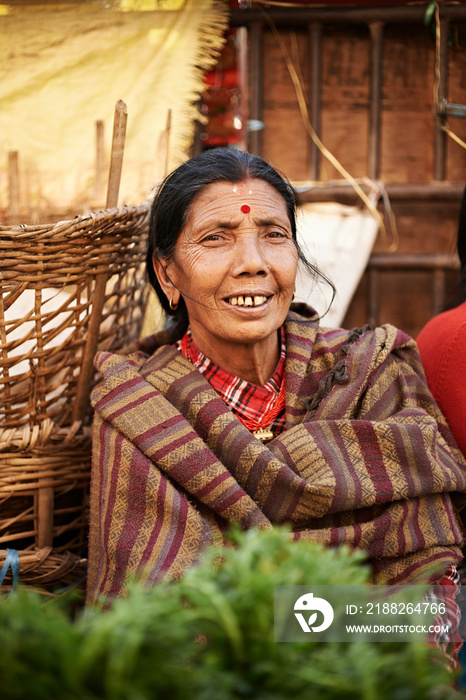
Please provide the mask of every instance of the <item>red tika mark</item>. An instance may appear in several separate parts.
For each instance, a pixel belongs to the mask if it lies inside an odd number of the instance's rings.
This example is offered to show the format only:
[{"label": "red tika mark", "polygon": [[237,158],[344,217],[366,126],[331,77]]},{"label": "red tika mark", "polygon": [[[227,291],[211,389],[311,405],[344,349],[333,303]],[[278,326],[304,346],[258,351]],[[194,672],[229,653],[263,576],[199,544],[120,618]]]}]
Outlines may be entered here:
[{"label": "red tika mark", "polygon": [[246,204],[245,204],[241,206],[241,211],[246,214],[250,212],[250,206]]}]

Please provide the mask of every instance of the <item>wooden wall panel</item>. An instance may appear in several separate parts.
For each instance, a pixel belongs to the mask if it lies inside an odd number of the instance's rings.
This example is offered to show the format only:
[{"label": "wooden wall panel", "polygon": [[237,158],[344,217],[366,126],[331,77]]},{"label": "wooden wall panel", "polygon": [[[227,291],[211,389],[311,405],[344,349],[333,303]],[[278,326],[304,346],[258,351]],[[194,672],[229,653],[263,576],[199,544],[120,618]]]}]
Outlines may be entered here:
[{"label": "wooden wall panel", "polygon": [[[308,180],[308,136],[302,120],[297,97],[281,48],[271,32],[266,32],[264,38],[264,68],[263,72],[264,92],[263,120],[265,124],[263,135],[263,155],[276,167],[293,180]],[[294,63],[302,73],[302,79],[305,91],[307,94],[308,83],[307,36],[302,32],[293,33],[283,32],[282,37],[286,47]]]},{"label": "wooden wall panel", "polygon": [[[433,180],[434,117],[433,113],[435,44],[430,30],[422,25],[389,25],[384,28],[381,130],[381,179],[387,183],[423,183]],[[367,173],[367,159],[370,88],[370,36],[368,27],[351,26],[344,29],[338,27],[324,28],[322,44],[322,139],[325,145],[354,177],[364,177]],[[264,108],[263,155],[296,182],[308,179],[309,140],[302,119],[296,95],[280,45],[270,31],[264,31]],[[466,48],[454,47],[449,49],[449,101],[466,104]],[[309,87],[309,48],[307,31],[292,32],[283,30],[281,35],[289,53],[302,76],[303,87],[306,97]],[[448,138],[447,178],[456,181],[466,180],[466,151]],[[342,175],[322,156],[320,174],[320,180],[340,179]],[[466,120],[449,118],[449,127],[466,141]]]},{"label": "wooden wall panel", "polygon": [[[322,76],[322,137],[323,143],[353,177],[363,177],[367,172],[367,152],[369,92],[369,60],[370,54],[369,33],[367,28],[350,27],[344,31],[340,29],[326,30],[323,37]],[[342,179],[342,176],[327,159],[321,158],[320,180]]]},{"label": "wooden wall panel", "polygon": [[[426,272],[404,272],[389,271],[380,273],[380,324],[390,323],[402,329],[411,336],[415,338],[425,324],[435,313],[431,303],[432,277]],[[369,318],[368,300],[369,296],[369,275],[367,271],[363,277],[342,324],[346,328],[362,327]],[[455,288],[457,278],[455,273],[450,272],[446,275],[445,286],[447,299],[452,298]]]},{"label": "wooden wall panel", "polygon": [[[444,203],[436,202],[405,201],[394,203],[393,207],[399,232],[399,242],[396,253],[419,253],[423,254],[446,253],[453,253],[456,245],[457,222],[459,210],[459,202],[448,202]],[[374,252],[379,253],[387,252],[387,248],[380,233],[374,247]]]},{"label": "wooden wall panel", "polygon": [[381,177],[385,182],[412,183],[428,182],[432,179],[433,167],[433,147],[434,123],[432,110],[434,71],[434,46],[428,29],[424,27],[392,25],[385,28],[384,39],[382,105],[382,128]]},{"label": "wooden wall panel", "polygon": [[[381,177],[385,182],[426,182],[432,179],[434,118],[432,111],[435,45],[428,29],[418,25],[390,25],[384,30],[382,110]],[[363,177],[367,172],[367,153],[370,87],[370,36],[368,27],[351,26],[344,29],[338,27],[324,28],[322,46],[322,141],[354,177]],[[263,155],[279,165],[291,179],[300,181],[308,177],[307,165],[308,149],[306,132],[303,125],[296,96],[280,46],[270,32],[264,31],[264,110]],[[295,33],[299,63],[306,95],[308,88],[308,40],[306,32]],[[320,179],[325,180],[342,177],[323,157]],[[454,84],[460,85],[466,52],[461,52],[461,59],[452,64]],[[290,32],[282,30],[281,35],[290,52],[292,44]],[[465,97],[465,82],[459,92]]]},{"label": "wooden wall panel", "polygon": [[[456,247],[457,225],[459,209],[459,202],[440,203],[407,201],[393,205],[400,234],[399,244],[396,252],[422,255],[440,253],[454,254]],[[389,270],[380,273],[379,284],[380,308],[380,323],[392,323],[415,337],[435,311],[432,304],[433,278],[431,274],[425,271],[421,272]],[[368,279],[369,275],[366,271],[347,313],[343,325],[347,327],[360,326],[367,322],[369,315],[368,302],[369,298]],[[452,298],[457,280],[457,272],[447,272],[445,278],[445,298],[447,302]],[[385,242],[379,233],[374,249],[374,253],[387,253],[387,248]]]}]

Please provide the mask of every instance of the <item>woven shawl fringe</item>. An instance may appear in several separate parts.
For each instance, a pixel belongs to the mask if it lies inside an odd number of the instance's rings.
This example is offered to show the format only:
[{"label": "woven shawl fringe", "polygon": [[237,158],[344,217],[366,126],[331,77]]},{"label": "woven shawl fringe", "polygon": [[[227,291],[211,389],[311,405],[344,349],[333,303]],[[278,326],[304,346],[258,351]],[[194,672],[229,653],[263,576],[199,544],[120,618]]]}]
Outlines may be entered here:
[{"label": "woven shawl fringe", "polygon": [[372,329],[371,324],[367,324],[361,328],[353,328],[349,334],[347,343],[341,349],[343,356],[326,375],[320,380],[317,391],[307,404],[308,413],[308,417],[312,418],[315,414],[321,402],[330,392],[335,385],[340,385],[345,384],[348,380],[348,374],[346,366],[347,356],[349,351],[354,343],[358,341],[364,334]]}]

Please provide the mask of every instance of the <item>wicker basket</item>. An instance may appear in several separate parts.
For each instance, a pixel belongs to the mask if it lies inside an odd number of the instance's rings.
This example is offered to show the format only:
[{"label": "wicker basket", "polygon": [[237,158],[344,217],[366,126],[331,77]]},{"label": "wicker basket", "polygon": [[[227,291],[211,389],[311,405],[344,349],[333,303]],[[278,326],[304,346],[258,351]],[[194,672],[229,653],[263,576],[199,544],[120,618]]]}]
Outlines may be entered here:
[{"label": "wicker basket", "polygon": [[[6,557],[8,548],[18,551],[20,580],[48,587],[76,580],[85,573],[87,538],[87,499],[90,471],[90,421],[89,390],[95,379],[92,360],[97,348],[119,349],[139,335],[142,323],[145,299],[144,263],[149,205],[104,210],[53,225],[0,227],[0,568]],[[11,572],[7,572],[4,585],[11,584]]]}]

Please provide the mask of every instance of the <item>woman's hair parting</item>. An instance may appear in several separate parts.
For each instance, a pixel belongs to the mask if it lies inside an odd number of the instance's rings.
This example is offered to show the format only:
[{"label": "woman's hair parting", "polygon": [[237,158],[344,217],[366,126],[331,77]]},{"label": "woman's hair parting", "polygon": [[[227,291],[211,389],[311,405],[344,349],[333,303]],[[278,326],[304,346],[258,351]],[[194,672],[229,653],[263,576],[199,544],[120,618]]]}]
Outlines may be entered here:
[{"label": "woman's hair parting", "polygon": [[285,202],[293,238],[297,248],[298,258],[312,277],[321,276],[331,284],[307,259],[298,245],[296,231],[296,210],[298,203],[298,195],[287,179],[283,177],[268,163],[258,156],[231,148],[216,148],[207,150],[182,164],[162,181],[157,191],[151,208],[149,226],[149,239],[146,262],[149,280],[157,295],[163,308],[168,315],[173,316],[178,324],[187,327],[187,313],[183,298],[175,311],[170,308],[169,301],[161,288],[155,273],[153,260],[154,256],[169,260],[173,257],[176,243],[182,230],[186,225],[192,201],[209,185],[219,182],[239,183],[249,179],[259,179],[265,181],[281,195]]}]

